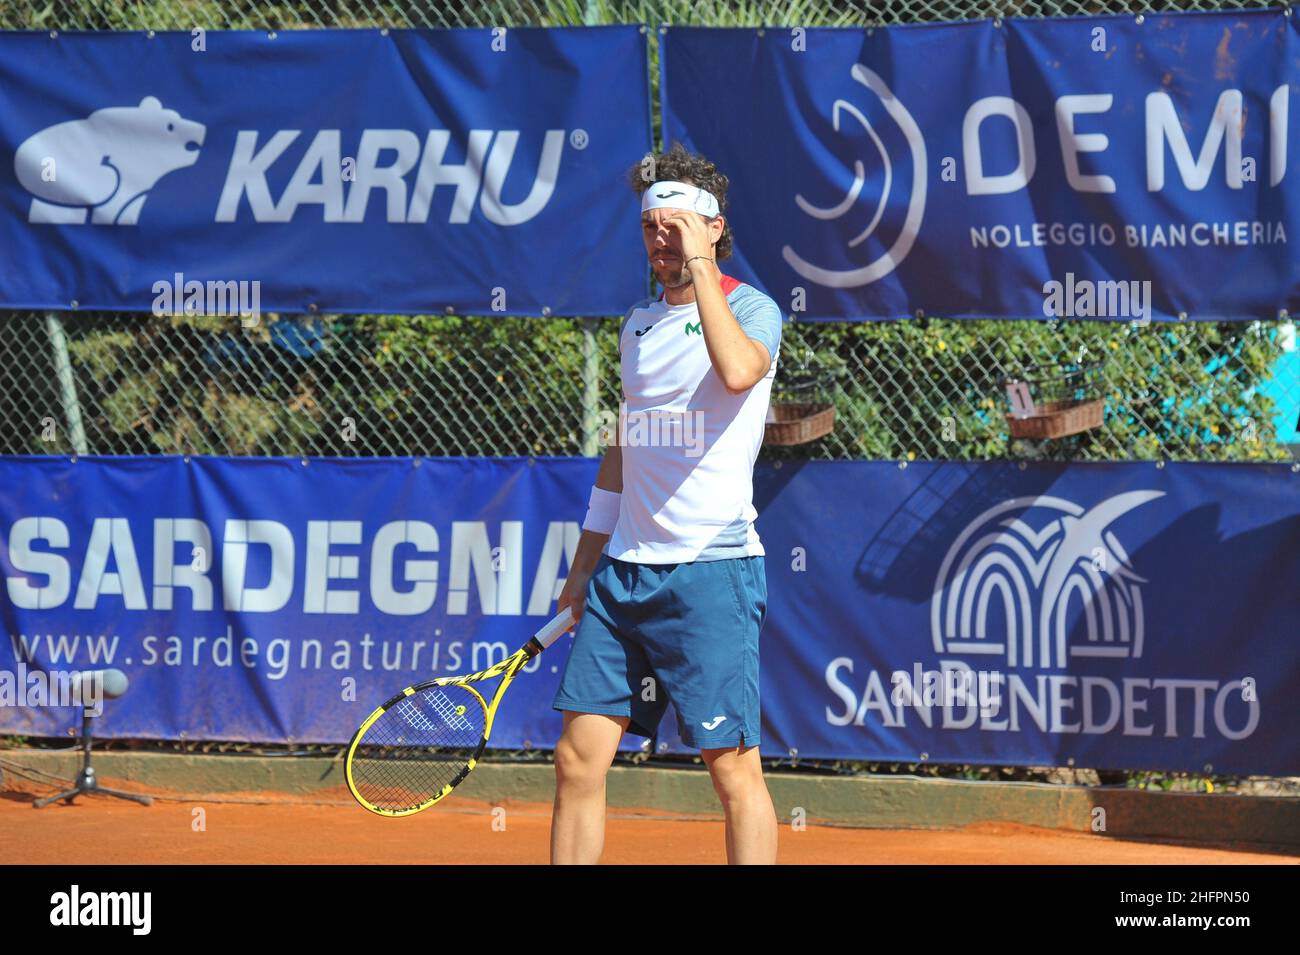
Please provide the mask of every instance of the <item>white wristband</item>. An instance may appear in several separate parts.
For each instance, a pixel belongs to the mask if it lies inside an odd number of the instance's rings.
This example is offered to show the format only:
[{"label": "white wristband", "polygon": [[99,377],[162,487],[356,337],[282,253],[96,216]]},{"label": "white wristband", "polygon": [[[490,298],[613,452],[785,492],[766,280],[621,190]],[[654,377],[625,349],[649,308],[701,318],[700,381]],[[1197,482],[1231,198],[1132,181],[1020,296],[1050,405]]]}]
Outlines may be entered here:
[{"label": "white wristband", "polygon": [[602,534],[612,534],[619,516],[621,495],[593,486],[591,492],[587,513],[582,526],[584,530],[589,530]]}]

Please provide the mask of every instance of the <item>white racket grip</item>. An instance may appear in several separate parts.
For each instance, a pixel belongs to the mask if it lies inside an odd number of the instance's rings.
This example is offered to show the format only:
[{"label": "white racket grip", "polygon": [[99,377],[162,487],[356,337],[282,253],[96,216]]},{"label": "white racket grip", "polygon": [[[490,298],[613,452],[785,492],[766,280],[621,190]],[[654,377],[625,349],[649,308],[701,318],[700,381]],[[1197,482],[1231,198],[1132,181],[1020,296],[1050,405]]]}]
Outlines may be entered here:
[{"label": "white racket grip", "polygon": [[574,621],[571,609],[567,606],[535,634],[535,638],[544,650],[551,645],[564,633],[573,627]]}]

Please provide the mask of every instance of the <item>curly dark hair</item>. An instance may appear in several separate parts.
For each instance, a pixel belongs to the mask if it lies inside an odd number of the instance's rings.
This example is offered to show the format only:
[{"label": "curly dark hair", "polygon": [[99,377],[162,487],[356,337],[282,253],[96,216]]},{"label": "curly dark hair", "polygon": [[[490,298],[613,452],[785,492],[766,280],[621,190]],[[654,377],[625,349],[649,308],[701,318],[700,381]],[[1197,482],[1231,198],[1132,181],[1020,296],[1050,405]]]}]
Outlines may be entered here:
[{"label": "curly dark hair", "polygon": [[[629,169],[628,178],[633,190],[640,196],[656,181],[673,180],[691,184],[712,194],[718,201],[720,214],[726,215],[729,178],[719,171],[716,166],[702,155],[689,153],[680,142],[675,142],[669,151],[648,155]],[[732,256],[733,234],[729,220],[724,219],[724,227],[721,237],[715,245],[715,259],[720,262]]]}]

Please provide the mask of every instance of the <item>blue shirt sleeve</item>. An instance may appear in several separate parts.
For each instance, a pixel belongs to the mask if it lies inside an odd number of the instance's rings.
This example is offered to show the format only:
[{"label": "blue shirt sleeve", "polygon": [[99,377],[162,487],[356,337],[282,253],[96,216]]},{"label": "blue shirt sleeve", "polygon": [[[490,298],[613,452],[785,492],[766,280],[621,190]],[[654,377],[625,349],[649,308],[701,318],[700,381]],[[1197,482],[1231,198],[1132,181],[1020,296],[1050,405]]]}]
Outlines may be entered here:
[{"label": "blue shirt sleeve", "polygon": [[775,364],[781,339],[783,313],[774,300],[754,287],[747,285],[739,285],[728,298],[728,303],[740,326],[747,336],[763,344]]}]

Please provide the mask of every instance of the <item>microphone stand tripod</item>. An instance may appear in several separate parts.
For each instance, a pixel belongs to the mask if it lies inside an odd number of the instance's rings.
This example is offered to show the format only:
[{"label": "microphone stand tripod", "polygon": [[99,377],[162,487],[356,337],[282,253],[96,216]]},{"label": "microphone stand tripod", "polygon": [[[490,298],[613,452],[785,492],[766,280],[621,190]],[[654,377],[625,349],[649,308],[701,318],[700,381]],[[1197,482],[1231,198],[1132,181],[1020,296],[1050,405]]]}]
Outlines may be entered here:
[{"label": "microphone stand tripod", "polygon": [[32,804],[36,810],[62,799],[71,805],[76,796],[97,792],[123,799],[132,800],[147,806],[152,806],[152,796],[131,793],[100,786],[94,769],[91,764],[92,732],[92,717],[89,707],[83,707],[83,719],[82,734],[80,739],[83,758],[82,768],[71,790],[36,800]]}]

